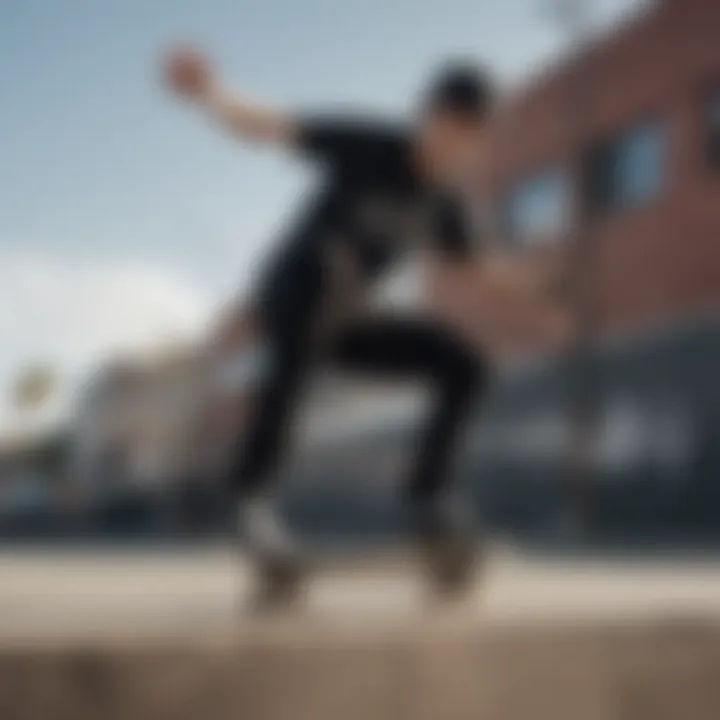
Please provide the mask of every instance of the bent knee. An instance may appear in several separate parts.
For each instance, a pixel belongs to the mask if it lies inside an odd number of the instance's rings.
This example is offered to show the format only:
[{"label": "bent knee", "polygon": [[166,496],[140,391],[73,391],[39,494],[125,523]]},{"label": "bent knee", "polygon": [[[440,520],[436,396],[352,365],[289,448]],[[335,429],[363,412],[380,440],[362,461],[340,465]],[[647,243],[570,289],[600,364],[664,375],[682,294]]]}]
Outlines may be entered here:
[{"label": "bent knee", "polygon": [[490,374],[490,364],[484,352],[474,347],[467,341],[455,339],[450,346],[449,374],[452,384],[458,391],[472,394],[483,389],[487,384]]}]

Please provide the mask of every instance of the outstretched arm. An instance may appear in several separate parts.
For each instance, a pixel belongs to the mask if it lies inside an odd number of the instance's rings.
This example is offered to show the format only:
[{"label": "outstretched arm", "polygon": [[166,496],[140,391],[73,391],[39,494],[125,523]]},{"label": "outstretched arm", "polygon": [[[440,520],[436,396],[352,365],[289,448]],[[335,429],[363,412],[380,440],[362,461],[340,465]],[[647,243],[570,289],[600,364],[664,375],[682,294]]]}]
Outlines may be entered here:
[{"label": "outstretched arm", "polygon": [[219,82],[209,61],[200,51],[189,48],[182,48],[170,52],[165,61],[165,79],[169,87],[182,97],[194,103],[205,110],[221,124],[244,139],[289,146],[294,144],[297,134],[295,126],[291,119],[278,112],[260,106],[247,99],[228,90]]}]

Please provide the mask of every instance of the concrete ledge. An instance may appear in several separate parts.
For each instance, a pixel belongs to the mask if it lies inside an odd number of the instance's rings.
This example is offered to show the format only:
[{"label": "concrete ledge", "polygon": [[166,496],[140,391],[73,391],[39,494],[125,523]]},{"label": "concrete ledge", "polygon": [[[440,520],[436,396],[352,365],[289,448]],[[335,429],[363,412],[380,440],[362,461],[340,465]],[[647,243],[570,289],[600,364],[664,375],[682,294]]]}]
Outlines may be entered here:
[{"label": "concrete ledge", "polygon": [[197,720],[201,718],[263,720],[531,720],[717,720],[720,716],[720,624],[714,621],[665,619],[598,624],[589,622],[546,625],[484,625],[481,619],[447,615],[394,628],[357,625],[341,627],[291,620],[212,631],[212,636],[83,640],[6,644],[0,647],[0,719],[5,720],[122,720]]}]

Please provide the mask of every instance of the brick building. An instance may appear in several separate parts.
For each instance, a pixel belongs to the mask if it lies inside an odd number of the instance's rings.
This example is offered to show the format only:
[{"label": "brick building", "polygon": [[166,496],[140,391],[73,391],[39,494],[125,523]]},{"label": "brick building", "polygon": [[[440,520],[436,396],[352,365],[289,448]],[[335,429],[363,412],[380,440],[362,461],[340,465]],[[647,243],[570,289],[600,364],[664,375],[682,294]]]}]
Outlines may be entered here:
[{"label": "brick building", "polygon": [[[573,231],[581,221],[592,249],[592,263],[587,279],[601,338],[671,327],[720,310],[720,4],[715,0],[657,0],[647,10],[595,41],[578,57],[568,57],[535,77],[509,99],[495,130],[489,187],[500,221],[502,241],[531,263],[568,250]],[[506,348],[527,352],[538,348],[538,338],[529,337],[496,307],[491,307],[489,318],[478,286],[433,288],[432,303],[477,337],[488,335]],[[577,110],[578,92],[584,93],[583,109]],[[576,130],[580,111],[583,131]]]}]

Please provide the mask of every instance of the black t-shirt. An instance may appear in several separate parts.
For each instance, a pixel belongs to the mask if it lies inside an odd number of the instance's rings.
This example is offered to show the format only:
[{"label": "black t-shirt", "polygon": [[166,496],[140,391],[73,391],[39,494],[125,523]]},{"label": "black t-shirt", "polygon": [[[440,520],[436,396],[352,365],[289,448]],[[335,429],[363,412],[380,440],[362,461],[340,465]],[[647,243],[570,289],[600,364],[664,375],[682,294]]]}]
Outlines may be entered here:
[{"label": "black t-shirt", "polygon": [[295,148],[302,156],[318,164],[323,174],[323,181],[317,195],[308,204],[300,221],[294,225],[271,265],[270,275],[276,280],[279,267],[289,267],[288,258],[307,255],[303,250],[321,248],[326,244],[343,243],[351,249],[366,279],[373,279],[392,262],[408,250],[431,246],[446,256],[465,257],[471,253],[473,244],[468,220],[456,198],[424,183],[413,165],[411,136],[402,127],[329,118],[298,121]]}]

